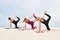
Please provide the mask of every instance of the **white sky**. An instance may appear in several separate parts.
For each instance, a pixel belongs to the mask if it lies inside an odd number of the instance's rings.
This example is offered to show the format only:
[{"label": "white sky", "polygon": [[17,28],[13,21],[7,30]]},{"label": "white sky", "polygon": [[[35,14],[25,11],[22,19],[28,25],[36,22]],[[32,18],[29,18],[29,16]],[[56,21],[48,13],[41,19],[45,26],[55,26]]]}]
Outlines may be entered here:
[{"label": "white sky", "polygon": [[16,15],[20,17],[21,19],[21,20],[26,17],[30,17],[34,11],[36,15],[40,15],[40,17],[42,13],[43,15],[43,11],[46,10],[48,14],[50,14],[52,18],[50,22],[50,26],[60,26],[60,17],[59,19],[60,15],[60,0],[0,0],[0,25],[3,26],[1,25],[10,26],[6,24],[9,24],[8,19],[8,17],[12,16],[10,17],[12,17]]}]

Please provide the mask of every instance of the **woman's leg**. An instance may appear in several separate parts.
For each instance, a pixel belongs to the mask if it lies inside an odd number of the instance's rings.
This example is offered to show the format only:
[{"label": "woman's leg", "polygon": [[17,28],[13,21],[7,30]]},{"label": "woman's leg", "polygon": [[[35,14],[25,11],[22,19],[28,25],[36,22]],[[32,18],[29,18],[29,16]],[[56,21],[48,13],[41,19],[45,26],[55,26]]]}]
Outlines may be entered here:
[{"label": "woman's leg", "polygon": [[51,16],[47,14],[44,14],[49,17],[46,21],[49,22],[51,18]]},{"label": "woman's leg", "polygon": [[15,28],[20,28],[18,27],[17,26],[17,22],[15,25]]},{"label": "woman's leg", "polygon": [[21,18],[17,17],[18,19],[15,23],[15,28],[18,28],[20,27],[17,27],[17,23],[18,23],[20,19]]},{"label": "woman's leg", "polygon": [[34,21],[31,25],[32,29],[35,29],[37,27],[34,27]]},{"label": "woman's leg", "polygon": [[32,29],[34,29],[34,24],[31,24]]},{"label": "woman's leg", "polygon": [[21,18],[17,17],[18,20],[15,22],[19,22],[21,20],[19,19]]},{"label": "woman's leg", "polygon": [[45,23],[47,30],[50,30],[49,26],[50,25],[46,24]]},{"label": "woman's leg", "polygon": [[34,15],[32,16],[36,19],[38,18]]}]

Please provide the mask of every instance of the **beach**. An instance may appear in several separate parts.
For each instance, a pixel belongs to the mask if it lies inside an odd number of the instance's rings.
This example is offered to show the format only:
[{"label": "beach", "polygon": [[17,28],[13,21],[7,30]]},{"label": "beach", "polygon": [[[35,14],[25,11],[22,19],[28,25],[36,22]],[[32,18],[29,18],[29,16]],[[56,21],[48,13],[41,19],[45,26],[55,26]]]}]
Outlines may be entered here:
[{"label": "beach", "polygon": [[50,31],[46,31],[42,33],[36,33],[36,31],[34,30],[28,30],[22,31],[18,29],[5,29],[0,27],[0,40],[60,40],[60,29],[56,29],[54,28]]}]

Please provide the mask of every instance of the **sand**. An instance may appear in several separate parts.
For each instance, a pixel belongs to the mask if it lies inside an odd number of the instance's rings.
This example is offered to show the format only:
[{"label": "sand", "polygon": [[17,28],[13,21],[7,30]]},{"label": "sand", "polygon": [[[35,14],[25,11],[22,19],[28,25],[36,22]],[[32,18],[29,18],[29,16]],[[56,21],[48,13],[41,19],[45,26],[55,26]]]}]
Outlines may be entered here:
[{"label": "sand", "polygon": [[16,29],[5,29],[0,27],[0,40],[60,40],[60,29],[55,29],[50,31],[46,31],[42,33],[36,33],[36,31],[34,30],[29,30],[23,31]]}]

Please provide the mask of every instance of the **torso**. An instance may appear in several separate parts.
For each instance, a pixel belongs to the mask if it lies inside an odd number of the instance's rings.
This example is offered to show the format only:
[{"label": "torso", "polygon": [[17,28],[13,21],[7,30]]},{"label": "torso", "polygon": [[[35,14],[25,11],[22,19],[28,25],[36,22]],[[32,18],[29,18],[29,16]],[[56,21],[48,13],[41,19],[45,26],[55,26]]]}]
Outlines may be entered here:
[{"label": "torso", "polygon": [[28,19],[26,23],[31,24],[35,23],[34,22],[29,20]]},{"label": "torso", "polygon": [[16,20],[11,19],[10,22],[11,23],[12,23]]}]

